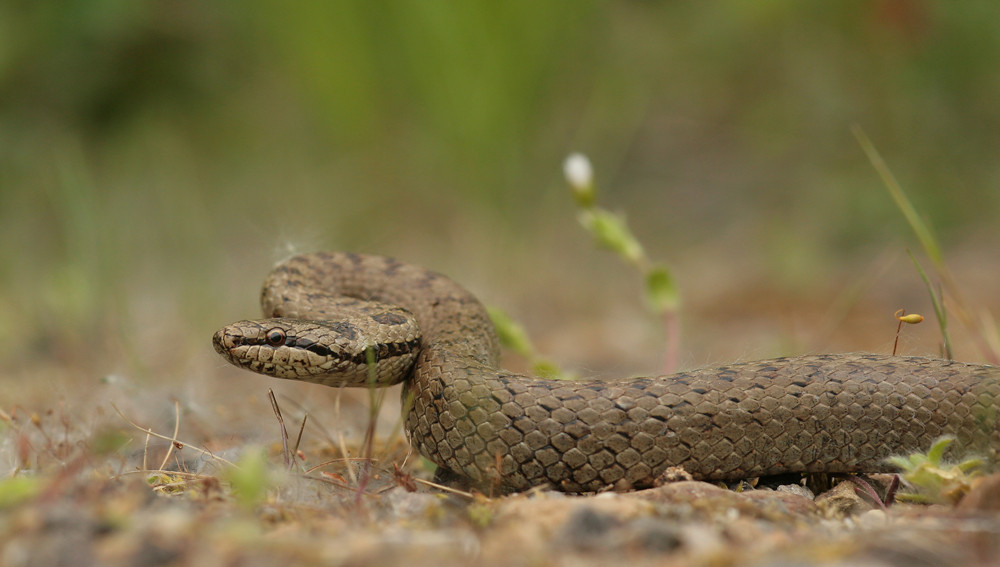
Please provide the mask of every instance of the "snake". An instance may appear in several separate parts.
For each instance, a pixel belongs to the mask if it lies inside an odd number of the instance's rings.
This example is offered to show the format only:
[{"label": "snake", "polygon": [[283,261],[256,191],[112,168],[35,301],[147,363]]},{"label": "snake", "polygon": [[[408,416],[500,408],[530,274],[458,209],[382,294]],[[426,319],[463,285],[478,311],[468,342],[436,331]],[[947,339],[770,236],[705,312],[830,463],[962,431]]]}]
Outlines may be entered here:
[{"label": "snake", "polygon": [[385,387],[402,383],[403,421],[410,446],[437,465],[439,477],[463,479],[467,486],[515,493],[539,486],[576,493],[653,487],[666,471],[679,467],[696,480],[725,481],[794,473],[869,473],[890,471],[889,456],[927,450],[936,439],[946,435],[956,438],[955,449],[995,462],[1000,444],[1000,367],[935,358],[860,353],[803,355],[685,371],[668,376],[565,380],[542,379],[501,369],[499,339],[485,307],[471,292],[442,274],[388,257],[339,252],[321,252],[295,256],[274,266],[260,292],[264,319],[237,321],[213,335],[213,347],[232,364],[261,374],[328,386]]}]

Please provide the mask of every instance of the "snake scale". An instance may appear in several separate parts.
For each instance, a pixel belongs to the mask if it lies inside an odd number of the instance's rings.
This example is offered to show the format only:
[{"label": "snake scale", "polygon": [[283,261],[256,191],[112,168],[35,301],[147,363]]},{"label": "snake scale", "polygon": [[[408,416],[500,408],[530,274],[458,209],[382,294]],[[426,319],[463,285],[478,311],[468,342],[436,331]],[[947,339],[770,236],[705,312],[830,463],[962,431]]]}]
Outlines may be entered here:
[{"label": "snake scale", "polygon": [[294,257],[277,265],[265,281],[261,299],[265,320],[239,321],[216,332],[214,348],[235,365],[263,374],[333,386],[386,386],[403,381],[405,427],[411,445],[437,465],[476,486],[518,491],[543,484],[569,493],[648,487],[667,467],[680,466],[697,479],[726,480],[794,472],[873,472],[885,470],[888,455],[924,450],[940,435],[955,435],[964,450],[992,460],[1000,446],[1000,367],[926,358],[860,354],[814,355],[735,364],[659,377],[553,382],[500,370],[498,338],[485,309],[470,292],[443,275],[387,257],[342,253],[317,253]]}]

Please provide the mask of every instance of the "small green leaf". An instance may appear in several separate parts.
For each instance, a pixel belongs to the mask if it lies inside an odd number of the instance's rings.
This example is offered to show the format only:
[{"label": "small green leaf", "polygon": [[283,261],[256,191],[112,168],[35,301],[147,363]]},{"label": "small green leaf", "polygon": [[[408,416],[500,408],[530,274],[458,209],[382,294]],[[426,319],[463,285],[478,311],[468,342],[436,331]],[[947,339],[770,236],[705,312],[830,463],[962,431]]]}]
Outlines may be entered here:
[{"label": "small green leaf", "polygon": [[473,525],[479,528],[486,528],[493,522],[495,515],[492,506],[487,502],[477,502],[470,504],[467,510],[469,518]]},{"label": "small green leaf", "polygon": [[903,471],[911,470],[913,464],[911,460],[907,457],[897,456],[891,456],[886,460],[891,464]]},{"label": "small green leaf", "polygon": [[956,466],[960,471],[965,472],[969,472],[974,470],[984,465],[985,463],[982,459],[969,459],[960,463]]},{"label": "small green leaf", "polygon": [[0,481],[0,510],[14,506],[24,501],[31,499],[41,491],[42,484],[39,478],[30,476],[18,475]]},{"label": "small green leaf", "polygon": [[921,504],[929,504],[933,503],[932,499],[922,494],[916,493],[896,493],[895,499],[900,501]]},{"label": "small green leaf", "polygon": [[493,322],[502,346],[511,350],[529,361],[532,365],[535,374],[543,378],[554,379],[573,379],[573,377],[565,375],[555,363],[539,356],[523,327],[512,319],[508,314],[499,308],[487,307],[488,314]]},{"label": "small green leaf", "polygon": [[535,374],[543,378],[554,378],[558,376],[559,372],[557,365],[546,359],[539,359],[533,363],[532,368]]},{"label": "small green leaf", "polygon": [[676,311],[680,302],[678,286],[670,271],[665,266],[655,266],[646,274],[646,298],[653,310],[658,313]]},{"label": "small green leaf", "polygon": [[529,338],[527,333],[522,326],[513,320],[507,313],[500,309],[495,307],[488,307],[487,310],[497,332],[501,345],[512,350],[521,356],[529,359],[533,358],[535,354],[535,350]]},{"label": "small green leaf", "polygon": [[532,369],[535,375],[545,379],[562,380],[576,380],[578,377],[572,373],[565,372],[554,362],[548,359],[542,358],[538,358],[532,362]]},{"label": "small green leaf", "polygon": [[628,261],[634,263],[639,263],[645,255],[642,247],[629,230],[624,219],[619,216],[602,209],[589,209],[580,212],[579,222],[588,230],[599,245],[618,254]]},{"label": "small green leaf", "polygon": [[252,508],[264,501],[268,491],[275,482],[275,476],[268,466],[266,455],[263,449],[248,449],[241,457],[237,463],[237,467],[228,469],[224,476],[231,486],[234,495],[238,503],[245,508]]},{"label": "small green leaf", "polygon": [[438,465],[425,457],[421,456],[419,458],[419,469],[420,469],[429,473],[434,473],[438,469]]},{"label": "small green leaf", "polygon": [[939,465],[942,461],[945,452],[951,443],[955,440],[953,436],[943,436],[935,441],[930,448],[927,454],[927,458],[929,462],[935,465]]}]

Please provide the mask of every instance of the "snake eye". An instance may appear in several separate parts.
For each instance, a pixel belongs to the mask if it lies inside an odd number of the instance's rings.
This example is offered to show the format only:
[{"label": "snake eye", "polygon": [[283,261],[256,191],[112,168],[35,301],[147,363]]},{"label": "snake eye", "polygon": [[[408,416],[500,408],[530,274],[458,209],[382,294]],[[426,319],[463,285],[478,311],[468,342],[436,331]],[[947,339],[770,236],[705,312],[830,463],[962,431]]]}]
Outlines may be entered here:
[{"label": "snake eye", "polygon": [[266,340],[269,345],[277,347],[278,346],[282,346],[285,342],[286,338],[286,334],[282,329],[278,328],[274,328],[266,332]]}]

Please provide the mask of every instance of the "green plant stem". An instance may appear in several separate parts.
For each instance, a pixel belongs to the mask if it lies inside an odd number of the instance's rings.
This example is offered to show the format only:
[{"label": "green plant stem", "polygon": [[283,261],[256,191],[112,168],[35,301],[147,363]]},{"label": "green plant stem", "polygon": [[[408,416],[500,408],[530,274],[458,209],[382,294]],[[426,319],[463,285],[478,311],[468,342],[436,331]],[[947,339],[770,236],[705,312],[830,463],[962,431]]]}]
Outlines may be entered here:
[{"label": "green plant stem", "polygon": [[940,293],[936,293],[927,275],[911,251],[907,248],[907,252],[924,282],[930,296],[944,344],[945,358],[949,359],[953,359],[953,352],[949,334],[947,328],[947,314],[944,308],[940,297]]},{"label": "green plant stem", "polygon": [[[985,337],[989,334],[988,330],[974,321],[967,308],[959,287],[944,263],[941,247],[926,224],[920,217],[893,174],[861,127],[855,124],[851,129],[867,157],[882,179],[891,196],[921,243],[945,289],[953,300],[950,305],[952,311],[969,331],[972,339],[986,360],[994,364],[1000,364],[1000,352],[991,346]],[[945,338],[946,345],[949,340]]]},{"label": "green plant stem", "polygon": [[872,165],[881,177],[885,186],[920,242],[925,252],[934,264],[936,269],[940,271],[944,269],[943,259],[940,246],[927,225],[921,218],[879,153],[861,127],[856,124],[852,126],[852,131]]}]

